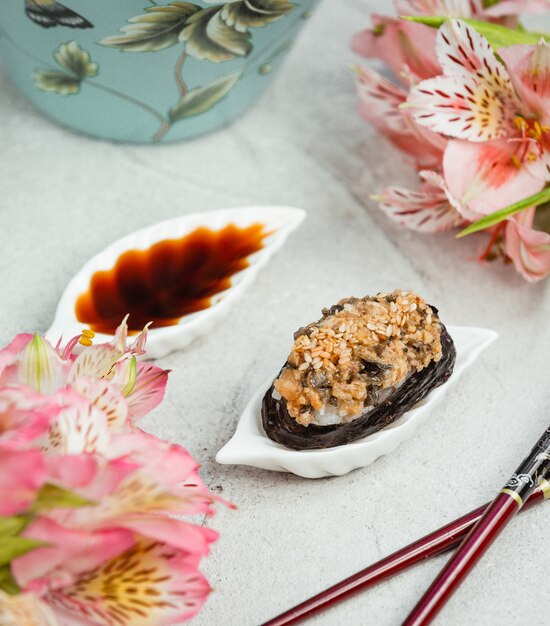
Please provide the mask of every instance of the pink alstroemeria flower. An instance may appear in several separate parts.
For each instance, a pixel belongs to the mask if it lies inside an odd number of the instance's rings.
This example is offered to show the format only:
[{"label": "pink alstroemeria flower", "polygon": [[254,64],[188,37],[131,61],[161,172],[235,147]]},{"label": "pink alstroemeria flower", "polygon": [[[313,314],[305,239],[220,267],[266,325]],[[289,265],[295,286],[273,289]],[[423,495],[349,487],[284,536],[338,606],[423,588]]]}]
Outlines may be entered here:
[{"label": "pink alstroemeria flower", "polygon": [[[363,57],[382,60],[392,71],[396,77],[408,87],[418,82],[435,76],[441,73],[441,67],[435,53],[436,31],[428,26],[374,13],[371,18],[372,27],[358,33],[352,38],[352,49]],[[517,23],[516,16],[527,13],[542,13],[550,10],[550,2],[546,0],[506,0],[486,9],[482,0],[394,0],[393,5],[398,16],[439,16],[496,21],[512,27]]]},{"label": "pink alstroemeria flower", "polygon": [[[160,403],[163,398],[169,372],[151,364],[137,362],[135,357],[144,354],[147,335],[146,327],[131,345],[127,345],[127,325],[125,319],[118,328],[112,342],[85,347],[79,355],[73,355],[73,349],[79,344],[80,335],[71,339],[63,350],[56,349],[45,339],[37,335],[22,334],[17,336],[10,344],[0,351],[0,388],[7,385],[23,385],[43,394],[53,394],[66,387],[70,387],[87,397],[94,403],[96,399],[102,403],[102,408],[108,411],[107,400],[112,401],[120,409],[121,401],[115,397],[117,393],[125,399],[127,417],[132,421],[140,418]],[[99,380],[108,381],[112,384],[107,398],[100,399],[106,388]],[[96,379],[95,385],[91,379]]]},{"label": "pink alstroemeria flower", "polygon": [[411,92],[406,104],[417,123],[433,131],[451,138],[446,147],[443,162],[445,179],[451,193],[461,204],[476,214],[488,214],[540,191],[550,178],[550,47],[543,41],[537,46],[514,46],[498,50],[507,67],[498,60],[487,40],[464,22],[450,19],[438,32],[437,48],[444,75],[421,82]]},{"label": "pink alstroemeria flower", "polygon": [[[396,77],[408,87],[420,81],[441,74],[441,68],[435,53],[436,31],[428,26],[383,15],[375,14],[371,17],[372,27],[356,34],[352,40],[352,50],[362,56],[381,60],[390,68]],[[393,5],[398,16],[424,15],[431,16],[436,15],[468,18],[477,17],[483,13],[483,0],[394,0]]]},{"label": "pink alstroemeria flower", "polygon": [[84,530],[123,528],[201,555],[208,554],[209,544],[217,538],[217,533],[205,527],[198,527],[174,516],[204,514],[213,515],[212,503],[224,501],[210,494],[198,476],[198,465],[185,449],[175,444],[169,444],[147,433],[137,430],[133,432],[111,436],[106,457],[111,460],[98,468],[98,472],[90,483],[76,490],[78,494],[95,503],[91,506],[53,511],[48,514],[60,524]]},{"label": "pink alstroemeria flower", "polygon": [[[46,546],[37,548],[14,561],[11,567],[18,584],[26,590],[44,594],[49,598],[67,598],[71,596],[73,587],[108,560],[115,559],[124,551],[136,546],[136,542],[147,541],[151,545],[162,545],[165,552],[185,556],[185,563],[176,557],[174,564],[183,564],[190,577],[191,563],[208,554],[210,545],[218,536],[216,532],[208,528],[191,524],[179,516],[213,513],[212,504],[219,499],[209,493],[197,474],[198,465],[183,448],[160,440],[139,430],[115,435],[108,430],[109,440],[104,456],[96,458],[95,471],[89,473],[89,482],[75,486],[75,492],[91,501],[91,505],[70,509],[52,509],[25,528],[24,536],[46,542]],[[56,456],[64,468],[76,467],[76,473],[81,471],[80,456]],[[161,596],[164,588],[153,585],[151,594]],[[64,602],[65,609],[74,610],[76,605]],[[209,591],[201,585],[201,598]],[[119,601],[124,602],[124,588]],[[179,580],[175,569],[171,575]],[[146,568],[148,556],[141,565]],[[203,577],[196,571],[197,581]],[[154,624],[164,621],[150,621]]]},{"label": "pink alstroemeria flower", "polygon": [[[88,333],[78,356],[73,352],[82,337],[73,337],[63,350],[37,335],[20,335],[0,352],[0,516],[25,512],[33,503],[40,488],[47,483],[71,491],[82,499],[79,506],[41,506],[20,534],[44,543],[10,562],[11,573],[22,590],[21,603],[3,603],[0,595],[0,621],[17,616],[15,624],[53,626],[56,618],[62,626],[123,625],[150,626],[175,623],[191,617],[200,609],[211,589],[197,567],[218,534],[204,525],[193,524],[181,516],[214,514],[213,503],[222,500],[210,494],[198,475],[198,465],[183,447],[167,443],[138,429],[133,422],[156,406],[163,398],[168,372],[150,364],[136,362],[136,357],[144,353],[147,329],[128,347],[126,322],[122,323],[110,343],[90,346]],[[42,614],[38,598],[48,605]]]}]

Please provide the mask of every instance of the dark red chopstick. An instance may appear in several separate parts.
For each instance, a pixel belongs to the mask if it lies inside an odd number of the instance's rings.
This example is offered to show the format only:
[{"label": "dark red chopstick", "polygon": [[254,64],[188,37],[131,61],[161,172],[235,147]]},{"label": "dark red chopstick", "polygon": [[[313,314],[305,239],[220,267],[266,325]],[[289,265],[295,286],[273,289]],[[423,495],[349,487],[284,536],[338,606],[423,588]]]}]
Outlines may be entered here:
[{"label": "dark red chopstick", "polygon": [[[489,504],[486,504],[450,523],[438,530],[429,534],[327,589],[266,622],[261,626],[285,626],[289,624],[295,624],[321,610],[325,609],[357,592],[365,590],[379,582],[405,570],[415,564],[443,553],[457,546],[482,516]],[[550,498],[550,483],[544,481],[525,503],[524,509],[547,498]]]},{"label": "dark red chopstick", "polygon": [[456,551],[404,622],[402,626],[425,626],[430,623],[509,522],[521,509],[538,484],[550,473],[550,427],[548,427],[527,456],[508,481],[495,499],[487,508],[460,544]]}]

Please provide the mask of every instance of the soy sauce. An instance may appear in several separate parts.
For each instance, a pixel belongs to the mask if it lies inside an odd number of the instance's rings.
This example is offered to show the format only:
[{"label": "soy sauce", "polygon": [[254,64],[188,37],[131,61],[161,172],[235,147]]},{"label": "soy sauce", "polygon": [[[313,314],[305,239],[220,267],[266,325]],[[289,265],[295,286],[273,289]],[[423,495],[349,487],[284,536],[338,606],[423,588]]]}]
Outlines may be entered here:
[{"label": "soy sauce", "polygon": [[233,275],[249,266],[248,257],[262,248],[264,239],[267,235],[262,224],[257,223],[243,228],[230,224],[217,231],[202,227],[179,239],[168,239],[158,242],[144,250],[129,250],[120,256],[111,270],[94,272],[87,291],[79,296],[76,303],[75,312],[78,320],[96,332],[112,334],[125,316],[129,313],[128,326],[130,331],[140,331],[146,323],[153,321],[153,328],[178,324],[182,317],[211,307],[213,296],[229,288]]}]

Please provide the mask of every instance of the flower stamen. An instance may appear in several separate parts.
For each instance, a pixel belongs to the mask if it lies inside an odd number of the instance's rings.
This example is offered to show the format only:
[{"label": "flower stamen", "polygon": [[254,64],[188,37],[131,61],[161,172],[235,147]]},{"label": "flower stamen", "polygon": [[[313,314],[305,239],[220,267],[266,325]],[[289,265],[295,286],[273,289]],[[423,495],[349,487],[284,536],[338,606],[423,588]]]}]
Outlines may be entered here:
[{"label": "flower stamen", "polygon": [[82,333],[78,342],[80,344],[87,347],[91,346],[93,344],[92,340],[95,336],[95,332],[89,329],[83,329]]}]

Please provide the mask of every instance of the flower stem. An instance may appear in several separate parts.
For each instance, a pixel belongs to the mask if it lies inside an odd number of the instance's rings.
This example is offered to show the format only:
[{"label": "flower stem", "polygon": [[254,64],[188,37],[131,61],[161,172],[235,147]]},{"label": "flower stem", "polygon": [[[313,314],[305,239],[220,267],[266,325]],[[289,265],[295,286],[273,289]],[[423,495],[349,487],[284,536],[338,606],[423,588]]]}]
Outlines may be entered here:
[{"label": "flower stem", "polygon": [[179,89],[182,99],[186,95],[187,91],[187,87],[184,81],[181,73],[183,65],[187,57],[187,53],[184,51],[179,57],[175,66],[175,79]]},{"label": "flower stem", "polygon": [[471,224],[465,229],[458,233],[457,238],[462,237],[487,228],[500,222],[515,214],[532,207],[535,207],[550,201],[550,187],[546,187],[542,191],[488,215]]},{"label": "flower stem", "polygon": [[165,117],[149,105],[135,98],[99,83],[88,80],[87,79],[86,84],[100,90],[110,94],[135,105],[146,111],[157,118],[162,124],[166,123]]},{"label": "flower stem", "polygon": [[171,123],[165,120],[164,120],[160,128],[157,132],[153,137],[152,141],[154,142],[152,143],[159,143],[171,127]]}]

